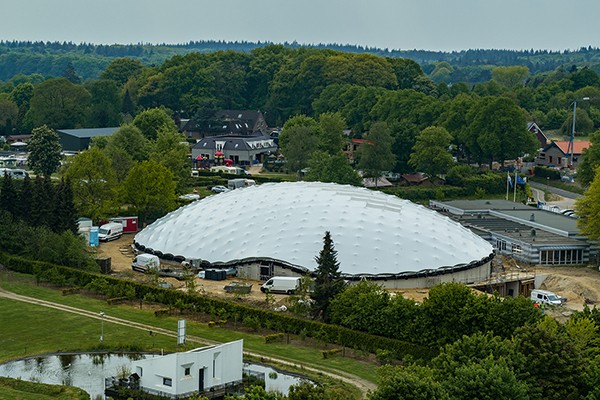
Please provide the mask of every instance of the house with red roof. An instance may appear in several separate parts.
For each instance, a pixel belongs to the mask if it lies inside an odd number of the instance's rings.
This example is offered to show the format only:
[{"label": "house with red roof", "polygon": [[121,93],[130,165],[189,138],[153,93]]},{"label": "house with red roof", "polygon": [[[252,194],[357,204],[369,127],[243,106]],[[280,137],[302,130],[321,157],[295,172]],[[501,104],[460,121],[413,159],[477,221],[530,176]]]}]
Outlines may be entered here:
[{"label": "house with red roof", "polygon": [[[536,165],[550,167],[566,167],[570,166],[571,150],[569,145],[570,141],[555,141],[550,143],[541,150],[536,160]],[[581,159],[583,150],[589,148],[591,144],[589,141],[574,141],[572,151],[573,155],[572,166],[576,168]]]}]

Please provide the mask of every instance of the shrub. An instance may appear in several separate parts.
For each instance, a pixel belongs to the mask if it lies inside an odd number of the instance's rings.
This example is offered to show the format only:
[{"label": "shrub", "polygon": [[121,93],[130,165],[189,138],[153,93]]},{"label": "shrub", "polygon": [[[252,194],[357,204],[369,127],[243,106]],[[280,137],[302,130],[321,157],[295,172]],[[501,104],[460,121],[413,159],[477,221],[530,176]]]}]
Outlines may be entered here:
[{"label": "shrub", "polygon": [[342,352],[342,349],[340,348],[334,348],[336,349],[326,350],[322,351],[322,355],[324,359],[332,358],[334,356]]},{"label": "shrub", "polygon": [[283,340],[284,336],[284,334],[282,333],[275,333],[277,334],[268,335],[264,337],[266,345],[267,344],[275,342],[280,342]]}]

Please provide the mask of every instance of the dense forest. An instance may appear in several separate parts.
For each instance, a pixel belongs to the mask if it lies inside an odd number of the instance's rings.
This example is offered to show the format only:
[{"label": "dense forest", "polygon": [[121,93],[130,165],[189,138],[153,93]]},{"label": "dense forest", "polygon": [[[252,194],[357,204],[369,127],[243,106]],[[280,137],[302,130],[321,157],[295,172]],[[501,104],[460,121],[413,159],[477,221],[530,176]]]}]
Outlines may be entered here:
[{"label": "dense forest", "polygon": [[[205,53],[229,50],[248,53],[255,49],[274,45],[269,42],[256,42],[238,41],[232,42],[204,40],[178,44],[123,44],[100,45],[87,43],[28,41],[0,41],[0,80],[8,80],[19,74],[38,74],[48,77],[59,77],[69,63],[73,64],[78,73],[84,80],[98,78],[103,69],[114,59],[125,57],[137,59],[145,66],[159,65],[174,55],[182,55],[193,52]],[[475,49],[447,52],[420,50],[407,50],[385,49],[344,44],[320,44],[308,45],[295,42],[286,42],[281,45],[288,49],[304,49],[333,50],[347,53],[370,54],[382,57],[410,59],[418,63],[426,74],[431,74],[440,63],[446,63],[451,67],[449,75],[443,77],[446,83],[457,82],[479,83],[490,79],[490,69],[495,66],[526,66],[532,74],[552,71],[559,67],[569,68],[574,64],[588,67],[600,73],[600,49],[591,47],[561,51],[533,50]]]}]

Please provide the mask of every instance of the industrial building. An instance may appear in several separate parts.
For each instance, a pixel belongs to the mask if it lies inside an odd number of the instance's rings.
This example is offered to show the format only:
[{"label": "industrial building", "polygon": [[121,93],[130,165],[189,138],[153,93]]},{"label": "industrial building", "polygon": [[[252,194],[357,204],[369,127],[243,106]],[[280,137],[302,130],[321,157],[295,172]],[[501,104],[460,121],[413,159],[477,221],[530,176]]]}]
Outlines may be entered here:
[{"label": "industrial building", "polygon": [[531,264],[548,265],[573,265],[588,264],[590,260],[597,252],[596,248],[584,237],[579,234],[576,218],[558,213],[540,209],[522,204],[503,200],[460,200],[443,202],[431,200],[430,207],[455,220],[489,242],[499,254],[510,255],[517,260]]},{"label": "industrial building", "polygon": [[492,245],[456,222],[430,209],[382,192],[344,185],[315,182],[288,182],[264,184],[218,194],[187,205],[161,218],[138,233],[134,240],[138,250],[155,254],[163,258],[181,260],[199,260],[207,267],[226,268],[235,267],[249,279],[266,280],[273,276],[295,276],[311,273],[317,267],[315,258],[323,247],[323,238],[327,230],[331,233],[343,276],[350,281],[364,279],[375,280],[386,288],[406,288],[429,287],[448,281],[473,282],[486,280],[490,274],[490,263],[494,255]]}]

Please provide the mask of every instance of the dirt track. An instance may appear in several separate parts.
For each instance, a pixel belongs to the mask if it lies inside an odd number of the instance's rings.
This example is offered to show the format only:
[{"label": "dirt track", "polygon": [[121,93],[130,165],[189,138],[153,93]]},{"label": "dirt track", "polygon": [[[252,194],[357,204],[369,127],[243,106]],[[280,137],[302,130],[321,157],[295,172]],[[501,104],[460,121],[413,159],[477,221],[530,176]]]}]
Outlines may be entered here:
[{"label": "dirt track", "polygon": [[541,287],[550,290],[568,299],[564,307],[573,310],[582,310],[585,303],[591,307],[595,306],[600,306],[600,272],[595,268],[543,267],[536,267],[536,275],[547,275]]}]

